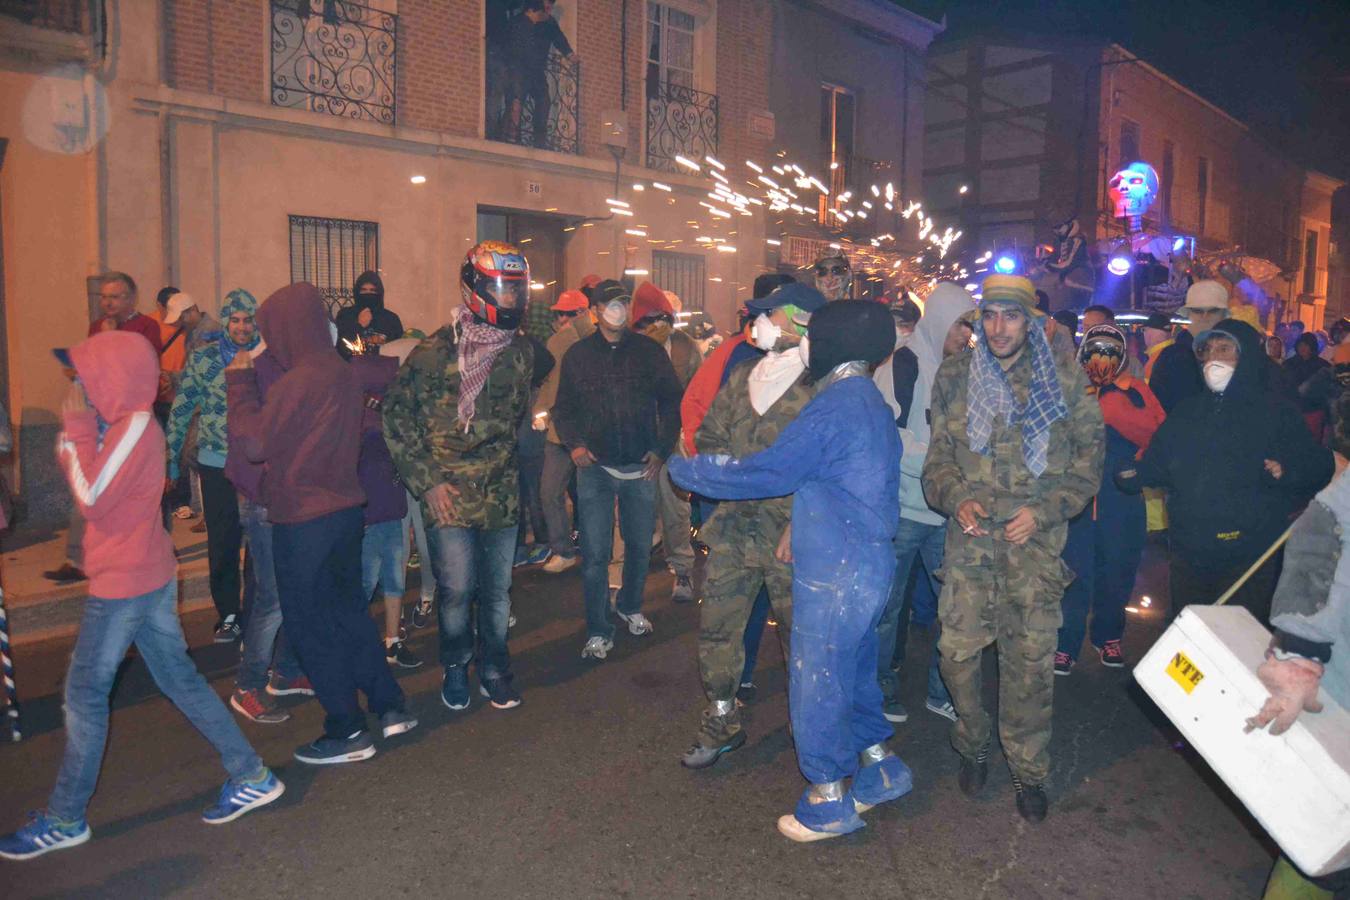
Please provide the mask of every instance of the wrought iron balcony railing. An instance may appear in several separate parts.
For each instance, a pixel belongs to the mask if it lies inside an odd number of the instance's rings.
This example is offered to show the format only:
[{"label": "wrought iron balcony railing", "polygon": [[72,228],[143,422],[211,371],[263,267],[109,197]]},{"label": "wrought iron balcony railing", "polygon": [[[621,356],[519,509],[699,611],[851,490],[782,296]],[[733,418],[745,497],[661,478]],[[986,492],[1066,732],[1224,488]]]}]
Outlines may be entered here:
[{"label": "wrought iron balcony railing", "polygon": [[5,15],[32,26],[81,35],[90,35],[94,31],[96,16],[91,0],[0,0],[0,15]]},{"label": "wrought iron balcony railing", "polygon": [[336,116],[387,124],[395,123],[397,16],[347,0],[271,0],[271,91],[273,105],[324,112]]},{"label": "wrought iron balcony railing", "polygon": [[[579,129],[580,63],[568,61],[555,52],[551,54],[541,81],[533,84],[530,75],[511,72],[505,64],[489,66],[487,98],[488,139],[572,154],[580,153]],[[541,116],[540,101],[546,103]]]},{"label": "wrought iron balcony railing", "polygon": [[649,86],[646,121],[646,164],[648,168],[666,171],[683,171],[675,160],[677,154],[696,161],[707,155],[715,155],[718,147],[719,119],[719,104],[717,95],[667,83]]}]

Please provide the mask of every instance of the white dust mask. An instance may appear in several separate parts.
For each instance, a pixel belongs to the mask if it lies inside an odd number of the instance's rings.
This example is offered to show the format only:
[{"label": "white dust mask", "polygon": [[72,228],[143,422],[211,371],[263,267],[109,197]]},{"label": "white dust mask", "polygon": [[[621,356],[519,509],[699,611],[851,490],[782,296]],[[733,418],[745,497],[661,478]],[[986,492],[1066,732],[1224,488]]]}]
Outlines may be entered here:
[{"label": "white dust mask", "polygon": [[1219,361],[1211,361],[1204,364],[1203,371],[1204,380],[1211,391],[1218,393],[1224,392],[1230,383],[1235,371],[1235,366],[1231,363]]}]

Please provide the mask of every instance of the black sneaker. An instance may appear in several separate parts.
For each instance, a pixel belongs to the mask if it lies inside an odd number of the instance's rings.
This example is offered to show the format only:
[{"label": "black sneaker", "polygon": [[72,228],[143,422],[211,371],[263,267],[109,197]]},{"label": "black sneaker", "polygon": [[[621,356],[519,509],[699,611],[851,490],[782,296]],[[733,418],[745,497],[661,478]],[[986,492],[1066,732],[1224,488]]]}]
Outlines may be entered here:
[{"label": "black sneaker", "polygon": [[412,625],[414,629],[421,629],[427,626],[431,617],[432,609],[432,603],[430,599],[421,599],[412,607],[411,618]]},{"label": "black sneaker", "polygon": [[751,703],[755,699],[757,692],[757,687],[751,680],[740,684],[736,692],[736,700],[743,705]]},{"label": "black sneaker", "polygon": [[415,669],[422,665],[423,661],[407,648],[403,640],[399,640],[386,645],[386,659],[389,665],[407,669]]},{"label": "black sneaker", "polygon": [[43,577],[58,584],[68,584],[86,580],[87,577],[83,570],[67,561],[55,570],[44,571]]},{"label": "black sneaker", "polygon": [[1053,671],[1055,676],[1066,676],[1070,675],[1075,662],[1074,658],[1067,653],[1062,651],[1056,651],[1054,655]]},{"label": "black sneaker", "polygon": [[238,624],[236,615],[231,614],[218,622],[214,630],[214,643],[228,643],[241,639],[241,630]]},{"label": "black sneaker", "polygon": [[514,687],[510,678],[488,678],[480,679],[480,691],[484,697],[489,699],[492,706],[498,709],[512,709],[522,704],[522,698],[520,694]]},{"label": "black sneaker", "polygon": [[691,602],[694,597],[693,589],[690,577],[686,575],[676,575],[672,591],[671,598],[673,602],[681,604]]},{"label": "black sneaker", "polygon": [[961,755],[958,783],[961,790],[967,797],[973,797],[979,794],[986,784],[988,773],[987,761],[990,748],[986,745],[973,759]]},{"label": "black sneaker", "polygon": [[1033,823],[1038,823],[1044,820],[1048,813],[1048,799],[1041,784],[1027,785],[1018,775],[1013,775],[1012,780],[1016,793],[1016,808],[1020,815],[1026,820]]},{"label": "black sneaker", "polygon": [[740,723],[739,713],[734,707],[729,713],[718,715],[711,709],[705,709],[702,715],[703,719],[696,742],[681,756],[681,764],[687,769],[701,769],[711,767],[724,755],[742,747],[746,742],[746,735]]},{"label": "black sneaker", "polygon": [[369,732],[363,729],[352,734],[345,738],[336,738],[324,736],[295,750],[293,755],[297,761],[312,765],[340,764],[365,760],[376,755],[376,748]]}]

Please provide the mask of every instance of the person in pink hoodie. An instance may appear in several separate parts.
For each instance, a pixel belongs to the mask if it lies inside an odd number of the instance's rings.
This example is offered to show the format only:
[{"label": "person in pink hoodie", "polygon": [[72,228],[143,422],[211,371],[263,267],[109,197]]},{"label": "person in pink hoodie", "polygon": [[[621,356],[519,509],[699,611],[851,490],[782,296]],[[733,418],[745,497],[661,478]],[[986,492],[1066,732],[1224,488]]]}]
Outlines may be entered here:
[{"label": "person in pink hoodie", "polygon": [[85,843],[92,835],[84,814],[97,782],[108,731],[109,697],[117,670],[133,642],[157,684],[220,754],[229,776],[216,801],[202,816],[207,824],[222,824],[279,798],[285,787],[266,767],[190,658],[178,616],[176,565],[173,543],[163,528],[160,506],[167,441],[151,410],[158,389],[159,361],[152,345],[135,333],[111,331],[96,334],[68,351],[55,351],[59,361],[77,374],[62,407],[63,429],[57,444],[58,457],[78,509],[86,521],[85,569],[89,579],[89,594],[66,681],[65,700],[66,743],[62,765],[46,811],[34,813],[24,828],[0,838],[0,857],[22,860]]}]

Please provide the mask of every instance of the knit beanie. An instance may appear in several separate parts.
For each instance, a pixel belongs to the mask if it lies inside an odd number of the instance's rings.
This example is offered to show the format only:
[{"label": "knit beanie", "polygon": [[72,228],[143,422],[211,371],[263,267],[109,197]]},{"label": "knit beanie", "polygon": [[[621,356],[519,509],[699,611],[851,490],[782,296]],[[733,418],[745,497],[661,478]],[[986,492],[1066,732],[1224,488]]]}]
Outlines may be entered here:
[{"label": "knit beanie", "polygon": [[996,274],[987,277],[982,284],[982,295],[981,306],[997,302],[1002,303],[1016,303],[1022,306],[1029,316],[1034,316],[1040,314],[1036,304],[1035,289],[1033,283],[1023,276]]},{"label": "knit beanie", "polygon": [[893,352],[895,340],[894,324],[887,307],[870,300],[841,300],[826,305],[811,316],[808,332],[809,343],[808,366],[813,379],[821,379],[840,364],[853,361],[863,361],[870,365],[877,365]]}]

